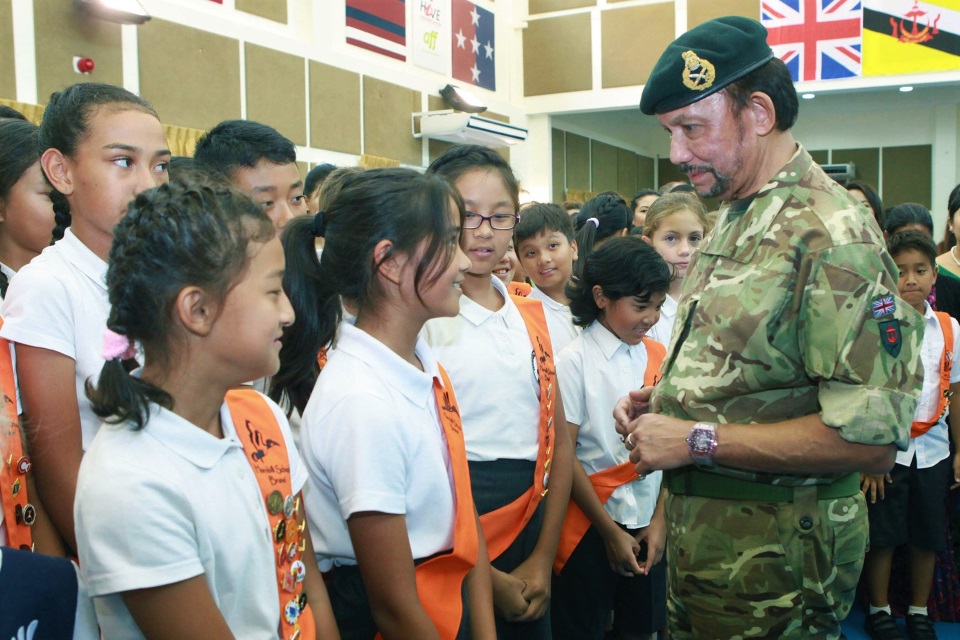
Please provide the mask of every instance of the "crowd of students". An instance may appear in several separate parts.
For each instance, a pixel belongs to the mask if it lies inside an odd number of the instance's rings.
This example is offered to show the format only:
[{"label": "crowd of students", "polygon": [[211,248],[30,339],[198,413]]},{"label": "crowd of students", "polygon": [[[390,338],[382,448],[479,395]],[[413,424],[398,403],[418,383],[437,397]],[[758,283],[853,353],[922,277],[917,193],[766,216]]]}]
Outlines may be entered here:
[{"label": "crowd of students", "polygon": [[[18,582],[18,574],[50,577],[14,600],[0,598],[0,636],[41,629],[39,637],[372,638],[646,638],[666,633],[666,584],[663,556],[666,532],[659,472],[638,476],[612,423],[611,410],[627,391],[655,384],[668,351],[685,273],[714,220],[690,188],[639,191],[630,202],[610,191],[582,203],[519,205],[520,185],[508,163],[495,151],[471,145],[452,146],[422,173],[407,169],[315,168],[301,179],[293,144],[269,126],[249,121],[224,121],[201,138],[193,158],[172,158],[157,113],[142,99],[117,87],[84,82],[52,95],[39,127],[0,111],[0,378],[6,406],[0,442],[3,507],[0,586]],[[847,186],[888,234],[903,300],[926,316],[923,362],[927,374],[910,445],[887,477],[864,476],[873,544],[865,570],[872,628],[890,627],[887,589],[893,547],[911,545],[912,616],[925,616],[935,552],[945,546],[946,493],[960,465],[950,446],[960,438],[960,419],[946,410],[960,376],[949,367],[960,341],[960,326],[946,314],[960,269],[955,237],[937,257],[929,210],[910,203],[884,211],[872,186],[856,182]],[[960,190],[951,194],[950,232],[960,234]]]}]

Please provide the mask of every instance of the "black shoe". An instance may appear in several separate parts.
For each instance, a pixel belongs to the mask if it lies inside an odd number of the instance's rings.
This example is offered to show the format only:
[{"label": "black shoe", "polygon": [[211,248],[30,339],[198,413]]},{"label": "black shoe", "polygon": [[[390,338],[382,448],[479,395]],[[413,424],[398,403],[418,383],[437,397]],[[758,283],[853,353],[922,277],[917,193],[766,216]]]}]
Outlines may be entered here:
[{"label": "black shoe", "polygon": [[875,613],[868,615],[865,622],[865,630],[872,640],[903,640],[904,637],[891,614],[885,611],[879,611]]},{"label": "black shoe", "polygon": [[908,614],[906,617],[906,624],[910,640],[936,640],[937,636],[931,619],[929,615],[919,614]]}]

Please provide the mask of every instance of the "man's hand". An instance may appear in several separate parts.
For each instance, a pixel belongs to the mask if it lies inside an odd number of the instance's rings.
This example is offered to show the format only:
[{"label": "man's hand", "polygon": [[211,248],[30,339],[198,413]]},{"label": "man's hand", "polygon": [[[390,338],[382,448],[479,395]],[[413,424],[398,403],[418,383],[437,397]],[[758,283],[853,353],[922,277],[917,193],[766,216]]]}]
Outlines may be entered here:
[{"label": "man's hand", "polygon": [[878,493],[881,500],[885,498],[884,483],[892,483],[892,478],[890,473],[880,475],[861,473],[861,490],[867,499],[871,504],[875,504]]},{"label": "man's hand", "polygon": [[629,458],[635,465],[636,472],[641,475],[646,475],[653,471],[681,467],[692,463],[686,439],[694,422],[646,412],[630,423],[628,435],[625,440],[625,447],[631,451]]},{"label": "man's hand", "polygon": [[640,416],[646,413],[649,409],[649,400],[655,387],[649,386],[634,391],[630,391],[628,395],[621,398],[617,403],[613,411],[613,415],[616,425],[617,432],[625,437],[630,431],[630,423]]}]

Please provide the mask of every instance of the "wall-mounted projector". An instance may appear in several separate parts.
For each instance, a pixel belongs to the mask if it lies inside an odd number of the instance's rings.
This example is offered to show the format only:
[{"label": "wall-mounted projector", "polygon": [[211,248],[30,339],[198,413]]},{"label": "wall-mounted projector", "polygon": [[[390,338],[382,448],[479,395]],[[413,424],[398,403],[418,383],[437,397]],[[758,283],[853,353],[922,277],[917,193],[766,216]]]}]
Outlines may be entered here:
[{"label": "wall-mounted projector", "polygon": [[412,113],[412,132],[415,139],[424,137],[454,143],[469,143],[492,147],[510,146],[526,140],[528,133],[526,129],[513,125],[473,114],[449,110]]}]

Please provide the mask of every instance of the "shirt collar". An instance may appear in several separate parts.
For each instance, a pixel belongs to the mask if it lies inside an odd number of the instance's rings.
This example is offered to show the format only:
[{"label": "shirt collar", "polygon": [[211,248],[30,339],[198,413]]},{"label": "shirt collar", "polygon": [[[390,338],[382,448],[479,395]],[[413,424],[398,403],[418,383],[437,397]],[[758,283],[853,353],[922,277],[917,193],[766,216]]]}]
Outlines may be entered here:
[{"label": "shirt collar", "polygon": [[[496,313],[478,304],[464,295],[460,301],[460,315],[476,326],[479,326]],[[510,302],[508,290],[499,278],[491,275],[491,280],[494,287],[503,298],[505,305]]]},{"label": "shirt collar", "polygon": [[150,418],[143,430],[173,452],[199,468],[211,469],[231,448],[242,448],[225,401],[219,410],[224,437],[220,439],[189,422],[173,412],[154,404],[150,405]]},{"label": "shirt collar", "polygon": [[428,345],[422,338],[418,337],[414,350],[425,371],[421,371],[395,353],[379,341],[362,330],[350,324],[340,323],[337,350],[354,357],[376,368],[382,380],[398,391],[416,406],[425,406],[432,398],[433,379],[439,377],[437,362]]},{"label": "shirt collar", "polygon": [[614,334],[601,324],[599,320],[595,320],[584,332],[592,337],[600,349],[605,358],[609,360],[622,348],[626,350],[630,347]]},{"label": "shirt collar", "polygon": [[535,287],[527,297],[539,300],[547,307],[555,311],[562,311],[568,308],[568,306],[555,300]]},{"label": "shirt collar", "polygon": [[935,322],[939,322],[935,312],[932,308],[928,301],[924,302],[925,306],[924,317],[925,321],[933,320]]},{"label": "shirt collar", "polygon": [[73,265],[105,291],[106,289],[106,274],[108,266],[105,262],[78,239],[69,227],[65,231],[63,238],[55,245],[67,261]]},{"label": "shirt collar", "polygon": [[0,261],[0,272],[7,276],[8,280],[12,279],[17,272],[5,264]]}]

